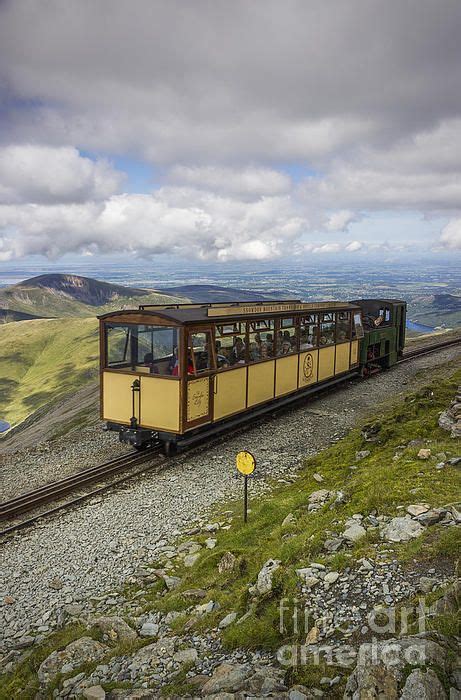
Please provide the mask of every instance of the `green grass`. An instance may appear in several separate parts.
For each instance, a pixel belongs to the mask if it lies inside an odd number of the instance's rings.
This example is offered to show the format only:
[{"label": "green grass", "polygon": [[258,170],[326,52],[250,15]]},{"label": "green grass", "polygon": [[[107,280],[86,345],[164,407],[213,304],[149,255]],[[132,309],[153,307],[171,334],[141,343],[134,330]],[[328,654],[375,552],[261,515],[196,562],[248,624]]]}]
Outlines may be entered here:
[{"label": "green grass", "polygon": [[[270,558],[279,559],[282,567],[274,574],[272,591],[258,599],[245,622],[232,625],[222,632],[223,643],[229,649],[241,647],[274,650],[285,644],[304,641],[304,634],[293,634],[288,612],[284,631],[279,629],[279,600],[299,597],[299,580],[294,570],[315,561],[324,563],[334,570],[342,570],[361,556],[375,557],[379,540],[377,533],[372,533],[347,551],[329,555],[322,550],[323,544],[328,535],[342,532],[345,519],[356,513],[367,515],[372,508],[379,514],[395,515],[404,513],[399,507],[422,501],[438,506],[456,501],[461,491],[460,468],[448,467],[436,471],[437,453],[445,452],[447,458],[459,454],[459,444],[437,426],[438,415],[450,402],[461,379],[459,369],[449,378],[442,379],[373,418],[380,426],[376,442],[365,442],[359,428],[350,432],[341,442],[305,461],[304,467],[295,483],[276,485],[269,495],[259,498],[250,497],[251,511],[247,525],[243,523],[240,500],[220,505],[214,517],[222,522],[230,517],[222,512],[231,511],[231,529],[218,531],[217,545],[214,550],[203,549],[200,558],[192,568],[187,569],[178,564],[172,573],[183,577],[179,588],[168,593],[160,583],[145,592],[145,610],[184,611],[191,603],[182,597],[183,590],[203,587],[208,595],[197,603],[213,600],[221,604],[218,611],[195,619],[195,630],[199,632],[215,627],[228,612],[247,613],[250,601],[249,586],[254,583],[261,566]],[[404,566],[411,566],[414,560],[455,562],[461,549],[460,528],[433,526],[422,537],[402,545],[384,544],[390,559],[400,559]],[[11,676],[5,678],[0,700],[32,697],[36,689],[36,671],[40,662],[55,648],[62,646],[76,638],[76,632],[63,630],[33,651]],[[318,686],[321,676],[336,676],[334,667],[304,665],[287,673],[287,682]],[[334,506],[330,503],[317,513],[308,513],[308,496],[321,487],[333,491],[341,489],[346,495],[346,502]],[[452,635],[459,630],[459,615],[454,613],[431,619],[431,627]],[[183,672],[164,691],[164,695],[179,696],[191,689]],[[427,462],[417,458],[418,446],[397,447],[418,438],[423,439],[434,455]],[[232,552],[237,560],[234,570],[219,574],[217,567],[225,552]],[[179,634],[189,615],[183,615],[174,622],[174,634]],[[289,529],[280,525],[288,513],[293,513],[296,521]],[[358,462],[354,459],[356,451],[370,449],[370,456]],[[328,691],[330,697],[342,697],[343,683]],[[318,471],[325,480],[319,485],[312,476]],[[135,595],[136,586],[125,589],[126,596]],[[122,647],[114,647],[109,654],[119,654]],[[208,533],[193,538],[204,542]],[[392,459],[398,452],[401,456],[397,462]],[[356,462],[357,470],[348,468]]]},{"label": "green grass", "polygon": [[[196,630],[214,627],[231,609],[241,614],[246,612],[249,600],[248,586],[254,582],[261,567],[268,558],[281,559],[281,569],[276,573],[272,592],[260,599],[254,613],[241,625],[232,625],[223,632],[224,643],[231,648],[240,647],[273,649],[296,638],[288,632],[281,634],[278,628],[278,602],[283,597],[296,597],[298,580],[294,570],[315,561],[327,563],[330,568],[341,570],[361,556],[375,556],[379,533],[372,532],[349,551],[327,556],[322,548],[328,533],[341,533],[345,519],[355,513],[367,514],[374,509],[378,514],[397,515],[406,512],[398,507],[421,501],[440,506],[455,501],[461,492],[460,470],[450,466],[441,471],[436,470],[437,453],[444,453],[449,457],[459,453],[459,445],[437,426],[438,413],[450,403],[461,377],[460,370],[452,378],[441,381],[429,389],[425,388],[373,420],[381,425],[376,442],[366,442],[357,428],[338,444],[307,460],[302,474],[293,485],[276,486],[269,496],[252,501],[248,525],[242,523],[240,502],[222,506],[234,512],[231,530],[219,532],[217,547],[213,550],[205,550],[193,569],[178,569],[176,573],[182,577],[181,587],[160,599],[154,594],[146,607],[182,610],[189,605],[181,596],[181,591],[190,588],[204,588],[207,592],[206,599],[220,602],[220,611],[196,619]],[[412,559],[435,560],[440,557],[455,560],[461,548],[460,528],[435,526],[426,531],[425,536],[404,545],[386,544],[386,548],[405,561]],[[318,513],[308,513],[308,495],[320,488],[345,491],[348,502],[331,508],[327,505]],[[425,462],[417,458],[418,446],[397,450],[397,446],[421,438],[435,456]],[[238,561],[234,571],[218,575],[217,565],[226,551],[232,552]],[[287,530],[280,527],[283,520],[290,511],[297,521]],[[369,458],[356,462],[354,453],[365,449],[370,450]],[[312,478],[315,472],[322,473],[324,480],[320,485]],[[392,459],[398,452],[401,456],[397,462]],[[348,468],[355,462],[357,470]]]},{"label": "green grass", "polygon": [[80,387],[87,382],[96,378],[98,370],[98,321],[94,318],[79,319],[33,320],[0,325],[0,392],[3,398],[1,418],[15,426],[40,407]]}]

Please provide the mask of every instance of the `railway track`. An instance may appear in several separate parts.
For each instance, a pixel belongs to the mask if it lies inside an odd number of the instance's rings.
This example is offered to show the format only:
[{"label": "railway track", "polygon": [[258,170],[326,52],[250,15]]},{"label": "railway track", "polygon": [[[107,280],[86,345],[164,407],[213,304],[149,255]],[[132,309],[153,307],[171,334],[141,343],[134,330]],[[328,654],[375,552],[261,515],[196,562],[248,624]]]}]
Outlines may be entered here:
[{"label": "railway track", "polygon": [[[0,532],[0,537],[8,535],[29,526],[41,519],[71,506],[76,505],[146,471],[146,466],[132,472],[132,468],[143,465],[162,455],[162,462],[167,460],[162,451],[162,446],[158,444],[140,453],[131,453],[117,457],[100,465],[83,470],[61,480],[52,482],[29,492],[24,493],[12,499],[0,504],[0,521],[10,521],[10,525]],[[397,363],[400,364],[414,359],[461,343],[461,338],[456,338],[408,351]],[[113,477],[122,474],[117,478],[112,480],[108,483],[67,500],[19,522],[15,522],[16,517],[25,513],[32,513],[41,507],[52,502],[59,501],[69,494],[74,494],[87,485]],[[155,464],[147,468],[152,469]],[[191,446],[197,443],[192,442]]]}]

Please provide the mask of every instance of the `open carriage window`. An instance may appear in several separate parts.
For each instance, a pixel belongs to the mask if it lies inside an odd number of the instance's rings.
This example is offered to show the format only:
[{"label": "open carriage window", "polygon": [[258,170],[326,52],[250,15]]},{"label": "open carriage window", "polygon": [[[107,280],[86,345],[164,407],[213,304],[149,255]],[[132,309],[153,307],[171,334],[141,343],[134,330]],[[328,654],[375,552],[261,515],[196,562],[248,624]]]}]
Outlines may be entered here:
[{"label": "open carriage window", "polygon": [[122,369],[151,374],[178,376],[179,372],[177,347],[178,349],[178,329],[173,327],[127,324],[113,324],[107,323],[105,327],[107,348],[107,367],[113,369]]},{"label": "open carriage window", "polygon": [[265,320],[259,320],[251,321],[249,325],[249,362],[251,363],[269,359],[274,356],[274,334],[275,324],[274,320],[267,319]]},{"label": "open carriage window", "polygon": [[318,346],[319,336],[319,319],[318,314],[310,314],[300,319],[300,351],[307,350]]},{"label": "open carriage window", "polygon": [[321,346],[330,345],[335,343],[335,313],[321,313],[320,331],[319,344]]},{"label": "open carriage window", "polygon": [[277,356],[285,356],[297,352],[297,329],[295,319],[291,317],[280,319],[276,337],[276,348]]},{"label": "open carriage window", "polygon": [[191,333],[189,337],[187,365],[187,372],[189,375],[194,374],[199,374],[211,370],[215,368],[215,355],[212,340],[212,336],[211,331],[207,331]]},{"label": "open carriage window", "polygon": [[236,365],[242,365],[246,363],[246,323],[235,323],[216,327],[216,342],[215,346],[216,352],[216,361],[218,369],[224,369]]},{"label": "open carriage window", "polygon": [[338,343],[347,341],[351,339],[351,311],[342,311],[337,313],[336,339]]}]

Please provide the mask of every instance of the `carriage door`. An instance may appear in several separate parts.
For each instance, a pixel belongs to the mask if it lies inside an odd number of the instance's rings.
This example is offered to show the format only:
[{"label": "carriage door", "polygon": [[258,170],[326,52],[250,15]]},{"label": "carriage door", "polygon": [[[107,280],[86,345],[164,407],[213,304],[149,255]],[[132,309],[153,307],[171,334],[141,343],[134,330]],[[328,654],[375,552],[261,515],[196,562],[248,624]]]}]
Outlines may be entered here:
[{"label": "carriage door", "polygon": [[187,354],[186,359],[187,374],[186,379],[186,397],[185,414],[186,430],[210,422],[212,417],[213,385],[213,376],[216,365],[215,350],[213,339],[213,333],[211,327],[203,328],[188,329],[186,350]]}]

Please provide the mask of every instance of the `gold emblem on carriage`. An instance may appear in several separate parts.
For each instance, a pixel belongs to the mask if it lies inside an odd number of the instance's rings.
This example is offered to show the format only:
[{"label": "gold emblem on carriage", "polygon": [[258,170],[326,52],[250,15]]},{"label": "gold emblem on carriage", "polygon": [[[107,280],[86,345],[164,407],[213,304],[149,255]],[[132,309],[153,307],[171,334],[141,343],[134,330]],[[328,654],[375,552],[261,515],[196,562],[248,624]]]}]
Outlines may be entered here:
[{"label": "gold emblem on carriage", "polygon": [[308,380],[312,377],[313,373],[313,357],[310,353],[305,356],[303,364],[303,373],[304,379]]},{"label": "gold emblem on carriage", "polygon": [[193,402],[196,407],[200,406],[204,397],[204,393],[202,392],[198,392],[193,395]]}]

